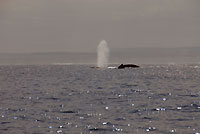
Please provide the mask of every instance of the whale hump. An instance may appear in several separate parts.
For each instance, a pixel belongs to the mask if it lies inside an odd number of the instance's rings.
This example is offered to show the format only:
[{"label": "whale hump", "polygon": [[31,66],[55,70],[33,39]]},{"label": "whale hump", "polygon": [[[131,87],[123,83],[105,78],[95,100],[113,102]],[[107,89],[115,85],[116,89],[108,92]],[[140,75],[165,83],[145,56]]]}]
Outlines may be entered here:
[{"label": "whale hump", "polygon": [[118,69],[131,68],[139,68],[139,66],[134,64],[120,64],[122,65],[118,66]]}]

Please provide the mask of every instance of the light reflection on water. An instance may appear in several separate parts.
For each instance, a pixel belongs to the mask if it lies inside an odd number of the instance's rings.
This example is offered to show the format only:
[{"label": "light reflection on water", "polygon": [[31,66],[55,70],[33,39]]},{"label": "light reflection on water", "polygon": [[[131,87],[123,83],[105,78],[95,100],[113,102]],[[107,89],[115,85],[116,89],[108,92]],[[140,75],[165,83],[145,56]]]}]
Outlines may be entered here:
[{"label": "light reflection on water", "polygon": [[200,131],[200,88],[199,84],[200,78],[200,69],[198,65],[145,65],[141,68],[120,70],[114,69],[95,69],[88,66],[74,65],[67,66],[63,65],[19,65],[15,66],[0,66],[0,125],[0,133],[35,133],[39,134],[46,133],[93,133],[97,134],[104,133],[125,133],[146,134],[151,133],[160,134],[177,133],[198,134]]}]

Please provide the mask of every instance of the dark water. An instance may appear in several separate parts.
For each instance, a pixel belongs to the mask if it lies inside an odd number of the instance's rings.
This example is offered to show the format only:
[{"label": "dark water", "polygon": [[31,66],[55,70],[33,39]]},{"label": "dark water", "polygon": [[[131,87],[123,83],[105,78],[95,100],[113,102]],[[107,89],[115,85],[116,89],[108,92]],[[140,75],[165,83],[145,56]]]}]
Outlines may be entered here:
[{"label": "dark water", "polygon": [[100,134],[126,133],[133,134],[167,134],[171,133],[184,134],[200,134],[200,65],[145,65],[138,69],[127,69],[123,70],[111,69],[96,69],[83,65],[61,66],[63,65],[10,65],[8,66],[0,66],[0,134],[37,134],[54,133],[77,134],[85,134],[89,133]]}]

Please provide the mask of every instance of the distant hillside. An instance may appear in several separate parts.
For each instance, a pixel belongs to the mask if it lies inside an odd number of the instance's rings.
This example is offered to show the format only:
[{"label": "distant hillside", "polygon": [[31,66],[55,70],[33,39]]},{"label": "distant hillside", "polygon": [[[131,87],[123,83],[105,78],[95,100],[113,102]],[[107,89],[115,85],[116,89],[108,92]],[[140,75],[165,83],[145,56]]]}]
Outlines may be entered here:
[{"label": "distant hillside", "polygon": [[183,47],[177,48],[179,47],[173,48],[166,48],[152,47],[154,48],[150,47],[152,48],[132,48],[118,49],[112,50],[114,54],[115,53],[126,54],[130,54],[132,55],[145,57],[146,56],[153,56],[151,57],[158,56],[171,56],[169,55],[174,56],[190,56],[194,57],[196,56],[200,56],[200,47]]},{"label": "distant hillside", "polygon": [[44,64],[61,63],[94,63],[96,58],[95,55],[96,54],[88,53],[76,53],[58,52],[51,52],[47,53],[35,53],[17,54],[0,54],[0,64]]},{"label": "distant hillside", "polygon": [[155,47],[153,48],[134,48],[118,49],[112,50],[112,54],[111,56],[115,62],[119,59],[123,60],[125,62],[135,62],[145,64],[145,63],[149,64],[154,63],[199,63],[200,61],[200,47],[189,47],[171,48],[161,48]]},{"label": "distant hillside", "polygon": [[[200,47],[184,47],[180,48],[132,48],[120,49],[112,48],[110,52],[110,63],[132,63],[145,64],[149,64],[176,63],[200,63]],[[0,64],[43,64],[62,63],[74,63],[95,64],[97,59],[96,52],[92,53],[80,53],[60,52],[50,52],[46,53],[38,53],[16,54],[0,54]]]}]

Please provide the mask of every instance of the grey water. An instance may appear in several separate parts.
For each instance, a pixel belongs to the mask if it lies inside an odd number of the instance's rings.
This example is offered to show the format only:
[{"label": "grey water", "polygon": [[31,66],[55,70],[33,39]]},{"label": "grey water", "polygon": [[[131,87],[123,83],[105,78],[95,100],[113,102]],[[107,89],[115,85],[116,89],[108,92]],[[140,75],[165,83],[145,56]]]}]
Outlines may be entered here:
[{"label": "grey water", "polygon": [[165,64],[163,65],[141,65],[141,68],[120,70],[116,69],[100,69],[92,68],[88,65],[0,65],[0,134],[37,134],[52,133],[75,134],[86,134],[90,133],[99,134],[111,134],[115,133],[130,134],[171,134],[169,133],[181,134],[185,133],[190,134],[200,134],[200,66],[199,64],[189,64],[169,65]]}]

